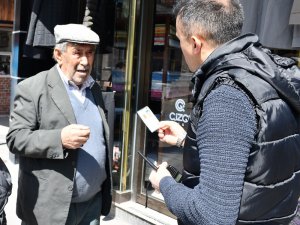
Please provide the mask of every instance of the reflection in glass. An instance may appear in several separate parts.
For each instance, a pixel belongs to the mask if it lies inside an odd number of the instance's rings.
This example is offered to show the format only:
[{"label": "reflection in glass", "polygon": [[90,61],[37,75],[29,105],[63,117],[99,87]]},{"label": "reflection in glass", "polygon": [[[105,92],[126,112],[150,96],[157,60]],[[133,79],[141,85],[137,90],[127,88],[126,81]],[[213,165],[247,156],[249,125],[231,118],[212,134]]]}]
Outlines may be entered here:
[{"label": "reflection in glass", "polygon": [[[113,28],[113,34],[112,36],[113,40],[106,40],[107,43],[112,41],[114,45],[109,48],[106,47],[104,52],[103,47],[98,50],[94,65],[94,74],[96,74],[96,80],[101,85],[104,95],[108,93],[112,93],[114,102],[113,111],[108,113],[108,122],[111,122],[109,117],[113,117],[112,121],[110,124],[112,131],[111,138],[112,136],[112,146],[113,146],[111,154],[112,162],[113,189],[121,190],[122,181],[121,175],[122,163],[122,153],[123,133],[122,129],[124,105],[124,88],[126,80],[125,81],[126,58],[128,32],[129,0],[115,0],[114,12],[111,12],[115,15],[114,20],[106,21],[108,27]],[[126,183],[126,188],[130,188],[130,178]],[[128,178],[130,172],[128,170]]]},{"label": "reflection in glass", "polygon": [[[172,14],[172,8],[175,1],[157,1],[153,27],[152,58],[149,88],[149,93],[148,104],[151,109],[159,120],[172,120],[177,122],[186,128],[192,105],[190,101],[192,85],[190,81],[193,75],[188,70],[181,51],[179,41],[176,36],[175,20]],[[159,142],[156,132],[152,133],[147,130],[146,139],[146,147],[145,152],[148,158],[154,162],[159,164],[166,161],[180,171],[182,168],[182,152],[176,147]],[[154,192],[148,180],[151,169],[148,165],[145,165],[143,184],[144,193],[148,187],[148,194],[154,198],[162,199],[161,194]]]}]

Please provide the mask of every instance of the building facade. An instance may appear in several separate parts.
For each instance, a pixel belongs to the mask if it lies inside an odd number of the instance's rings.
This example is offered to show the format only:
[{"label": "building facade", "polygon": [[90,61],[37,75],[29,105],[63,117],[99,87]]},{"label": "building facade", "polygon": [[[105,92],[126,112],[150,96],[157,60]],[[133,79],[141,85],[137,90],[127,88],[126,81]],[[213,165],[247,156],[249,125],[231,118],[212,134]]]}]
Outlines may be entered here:
[{"label": "building facade", "polygon": [[14,0],[0,0],[1,11],[0,16],[0,115],[5,115],[9,114],[10,108],[10,73],[11,51],[11,39],[13,26],[14,14]]},{"label": "building facade", "polygon": [[[113,128],[113,149],[112,153],[114,201],[113,214],[132,221],[138,221],[133,224],[176,224],[176,218],[167,210],[162,196],[154,191],[149,184],[148,178],[151,168],[143,162],[137,153],[139,150],[155,163],[167,162],[180,170],[182,166],[182,153],[175,147],[171,147],[159,142],[156,132],[149,132],[136,112],[147,105],[159,120],[171,120],[179,122],[182,126],[186,128],[192,106],[190,102],[192,86],[190,80],[192,76],[187,67],[180,49],[179,42],[176,37],[175,21],[171,11],[176,0],[103,0],[99,1],[85,0],[49,0],[7,1],[1,0],[0,4],[7,5],[14,4],[14,23],[9,23],[8,27],[4,27],[4,21],[12,20],[0,18],[0,36],[3,29],[10,35],[8,45],[12,47],[2,51],[0,44],[0,57],[5,56],[1,63],[9,58],[10,69],[7,73],[10,84],[10,90],[9,95],[13,98],[15,85],[20,81],[50,67],[56,63],[52,60],[53,38],[53,28],[56,24],[71,23],[85,23],[100,35],[101,42],[97,52],[94,66],[93,75],[104,91],[115,97],[108,108],[112,113],[109,122]],[[278,54],[299,57],[300,37],[299,20],[290,18],[291,12],[296,15],[298,11],[293,10],[293,0],[276,1],[272,0],[256,0],[250,1],[242,0],[245,12],[246,20],[243,32],[253,32],[259,34],[262,38],[262,43]],[[148,208],[144,208],[146,201]],[[0,86],[2,76],[0,73]]]}]

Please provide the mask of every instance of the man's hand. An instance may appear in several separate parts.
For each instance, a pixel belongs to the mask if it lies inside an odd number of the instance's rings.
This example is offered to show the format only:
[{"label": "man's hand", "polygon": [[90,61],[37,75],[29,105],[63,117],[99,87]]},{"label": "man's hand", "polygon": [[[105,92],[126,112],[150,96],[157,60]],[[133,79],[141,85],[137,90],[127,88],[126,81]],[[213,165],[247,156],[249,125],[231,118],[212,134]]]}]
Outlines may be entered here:
[{"label": "man's hand", "polygon": [[72,124],[63,128],[61,132],[61,139],[63,147],[69,149],[76,149],[81,147],[86,143],[88,139],[90,134],[90,130],[89,127],[82,125],[76,124]]},{"label": "man's hand", "polygon": [[165,142],[171,145],[176,145],[178,138],[180,138],[185,137],[186,133],[186,132],[182,126],[176,122],[172,121],[162,121],[159,123],[158,136],[160,141]]},{"label": "man's hand", "polygon": [[168,166],[167,162],[163,162],[159,167],[157,171],[153,170],[152,171],[150,174],[149,179],[151,183],[153,188],[157,191],[160,192],[160,188],[159,184],[162,178],[167,176],[171,176],[170,172],[167,170],[167,166]]}]

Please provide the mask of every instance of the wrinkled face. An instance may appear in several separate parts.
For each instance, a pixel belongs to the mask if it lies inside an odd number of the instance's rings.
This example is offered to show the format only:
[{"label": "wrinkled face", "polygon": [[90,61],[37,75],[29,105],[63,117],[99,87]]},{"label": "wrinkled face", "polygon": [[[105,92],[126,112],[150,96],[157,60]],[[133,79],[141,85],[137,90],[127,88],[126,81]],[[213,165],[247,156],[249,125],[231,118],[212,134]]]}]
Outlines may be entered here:
[{"label": "wrinkled face", "polygon": [[72,81],[78,86],[82,85],[87,78],[88,76],[91,72],[94,59],[95,50],[95,46],[94,45],[84,44],[68,44],[66,50],[66,51],[55,50],[57,55],[56,58],[62,71],[68,78],[68,79]]},{"label": "wrinkled face", "polygon": [[186,62],[191,72],[195,72],[200,66],[201,64],[198,57],[195,54],[195,41],[192,37],[188,37],[183,33],[182,28],[183,30],[182,24],[179,18],[177,16],[176,23],[176,35],[178,38],[180,42],[180,46]]}]

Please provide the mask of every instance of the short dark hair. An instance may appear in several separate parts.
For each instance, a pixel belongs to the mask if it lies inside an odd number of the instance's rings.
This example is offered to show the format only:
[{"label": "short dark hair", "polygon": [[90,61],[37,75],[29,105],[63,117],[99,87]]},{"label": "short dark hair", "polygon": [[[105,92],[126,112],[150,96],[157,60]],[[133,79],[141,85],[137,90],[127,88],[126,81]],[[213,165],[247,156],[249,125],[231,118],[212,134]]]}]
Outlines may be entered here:
[{"label": "short dark hair", "polygon": [[243,9],[239,1],[240,0],[228,0],[227,4],[222,3],[220,0],[178,0],[173,9],[174,15],[179,19],[183,26],[182,32],[188,37],[196,33],[203,35],[207,40],[217,45],[222,44],[240,35],[242,30],[243,23],[244,17]]}]

